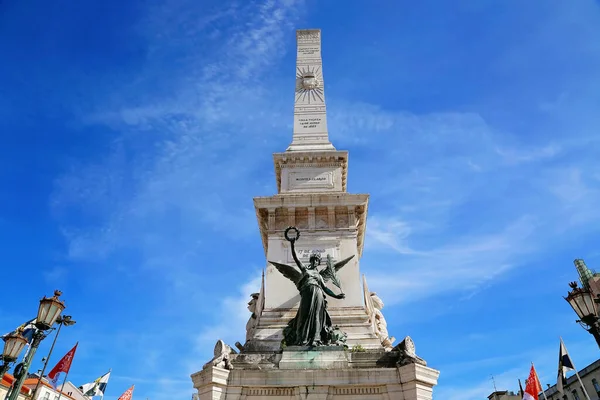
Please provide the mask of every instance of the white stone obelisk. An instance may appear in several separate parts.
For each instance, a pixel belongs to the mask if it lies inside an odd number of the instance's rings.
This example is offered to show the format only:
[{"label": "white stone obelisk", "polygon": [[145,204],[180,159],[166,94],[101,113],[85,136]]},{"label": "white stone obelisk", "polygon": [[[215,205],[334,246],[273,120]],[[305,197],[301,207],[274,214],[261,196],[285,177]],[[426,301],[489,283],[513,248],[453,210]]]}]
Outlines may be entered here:
[{"label": "white stone obelisk", "polygon": [[324,87],[324,82],[321,53],[321,30],[311,29],[313,30],[297,30],[297,37],[296,89],[295,94],[293,139],[287,151],[296,151],[335,150],[334,146],[330,143],[328,136]]}]

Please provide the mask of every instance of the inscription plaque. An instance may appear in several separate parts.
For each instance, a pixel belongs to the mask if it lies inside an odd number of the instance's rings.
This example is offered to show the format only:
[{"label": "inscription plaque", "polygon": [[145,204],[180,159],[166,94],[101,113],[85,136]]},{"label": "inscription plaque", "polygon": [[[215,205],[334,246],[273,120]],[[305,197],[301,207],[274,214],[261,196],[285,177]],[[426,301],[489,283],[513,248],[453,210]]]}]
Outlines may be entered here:
[{"label": "inscription plaque", "polygon": [[334,188],[333,170],[313,170],[311,171],[292,171],[288,172],[288,190],[309,189],[321,188],[330,189]]},{"label": "inscription plaque", "polygon": [[[313,247],[307,246],[302,246],[296,245],[296,251],[298,256],[302,263],[308,263],[310,255],[314,252],[320,253],[321,257],[322,257],[321,266],[325,265],[325,261],[327,254],[331,255],[334,262],[339,261],[339,245],[332,243],[325,243],[321,244],[317,244]],[[286,247],[286,259],[288,263],[294,263],[294,261],[289,247]]]}]

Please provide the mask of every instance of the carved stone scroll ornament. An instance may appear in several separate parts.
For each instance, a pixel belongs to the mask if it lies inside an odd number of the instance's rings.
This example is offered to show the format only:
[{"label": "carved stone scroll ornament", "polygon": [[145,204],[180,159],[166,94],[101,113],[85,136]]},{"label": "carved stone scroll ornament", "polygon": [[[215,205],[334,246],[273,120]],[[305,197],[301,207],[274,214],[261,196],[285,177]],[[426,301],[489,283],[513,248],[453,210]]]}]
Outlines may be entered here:
[{"label": "carved stone scroll ornament", "polygon": [[427,365],[426,361],[416,355],[415,345],[412,339],[407,335],[401,343],[393,349],[399,351],[400,355],[398,363],[401,366],[411,364],[418,364],[426,366]]},{"label": "carved stone scroll ornament", "polygon": [[207,363],[203,367],[203,369],[210,367],[216,367],[223,368],[228,370],[232,370],[231,359],[231,355],[238,353],[230,347],[221,340],[218,340],[215,346],[214,351],[214,357]]}]

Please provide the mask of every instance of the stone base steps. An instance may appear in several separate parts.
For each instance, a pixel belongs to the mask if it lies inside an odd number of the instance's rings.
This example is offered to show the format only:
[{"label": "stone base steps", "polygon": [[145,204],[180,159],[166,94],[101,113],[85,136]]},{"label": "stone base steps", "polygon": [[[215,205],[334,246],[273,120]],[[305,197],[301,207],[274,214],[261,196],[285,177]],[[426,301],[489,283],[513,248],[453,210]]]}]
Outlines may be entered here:
[{"label": "stone base steps", "polygon": [[[380,341],[375,332],[364,307],[336,307],[328,310],[332,319],[333,325],[338,327],[348,335],[347,340],[347,345],[351,347],[359,345],[366,349],[379,350],[383,348]],[[255,328],[254,335],[247,342],[245,346],[249,351],[278,351],[281,347],[281,342],[283,338],[283,330],[291,319],[297,314],[297,308],[293,308],[285,309],[279,308],[277,309],[264,309],[261,315],[258,326]]]}]

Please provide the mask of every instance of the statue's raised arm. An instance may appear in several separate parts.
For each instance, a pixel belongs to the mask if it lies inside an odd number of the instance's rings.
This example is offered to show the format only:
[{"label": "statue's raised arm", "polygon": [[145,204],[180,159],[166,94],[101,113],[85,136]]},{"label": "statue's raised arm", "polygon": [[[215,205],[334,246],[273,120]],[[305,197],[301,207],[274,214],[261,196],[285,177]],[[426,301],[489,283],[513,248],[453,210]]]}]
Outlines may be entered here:
[{"label": "statue's raised arm", "polygon": [[[291,250],[293,258],[299,268],[294,267],[294,266],[276,262],[270,260],[269,263],[276,267],[279,272],[287,278],[291,280],[297,287],[302,277],[302,272],[306,270],[305,266],[301,262],[298,258],[295,251],[295,241],[299,238],[300,234],[298,230],[294,227],[290,227],[286,229],[284,234],[285,238],[290,242],[291,246]],[[290,236],[290,231],[296,231],[291,233],[294,236]]]},{"label": "statue's raised arm", "polygon": [[289,241],[290,243],[292,256],[298,267],[303,272],[306,268],[299,259],[296,253],[295,248],[295,244],[296,240],[300,237],[300,233],[298,229],[294,227],[289,227],[285,230],[284,235],[285,239]]}]

